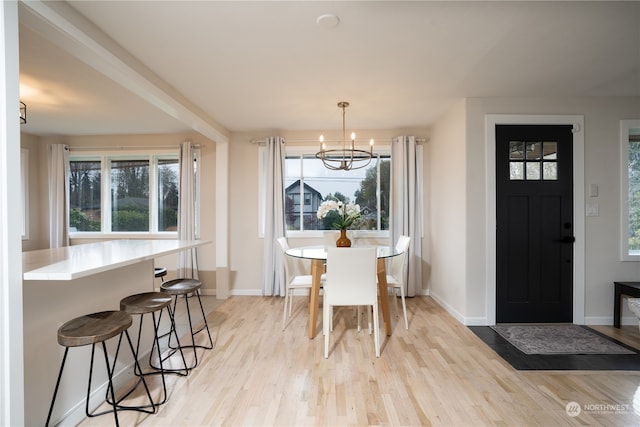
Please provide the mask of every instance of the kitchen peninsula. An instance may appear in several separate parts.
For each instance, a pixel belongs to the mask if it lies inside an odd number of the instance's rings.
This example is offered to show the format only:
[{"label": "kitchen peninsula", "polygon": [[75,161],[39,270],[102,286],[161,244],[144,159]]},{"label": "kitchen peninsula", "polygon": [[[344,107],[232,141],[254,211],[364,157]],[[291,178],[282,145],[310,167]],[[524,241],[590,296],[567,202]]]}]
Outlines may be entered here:
[{"label": "kitchen peninsula", "polygon": [[[154,258],[197,247],[212,242],[199,240],[113,240],[23,253],[23,289],[25,393],[25,425],[42,425],[45,421],[64,349],[57,342],[57,330],[64,322],[81,315],[108,310],[118,310],[121,299],[132,294],[151,291],[154,287]],[[65,419],[65,424],[77,424],[84,416],[84,399],[86,391],[90,357],[90,346],[74,348],[70,351],[52,421]],[[106,378],[102,357],[98,353],[92,385],[96,402],[105,396]],[[123,351],[114,372],[117,386],[131,378],[131,365],[133,360],[127,351]],[[108,343],[110,358],[114,357],[116,341]],[[137,327],[131,327],[130,332],[133,340],[137,335]],[[143,335],[151,334],[151,330],[144,330]],[[135,326],[139,319],[134,319]]]}]

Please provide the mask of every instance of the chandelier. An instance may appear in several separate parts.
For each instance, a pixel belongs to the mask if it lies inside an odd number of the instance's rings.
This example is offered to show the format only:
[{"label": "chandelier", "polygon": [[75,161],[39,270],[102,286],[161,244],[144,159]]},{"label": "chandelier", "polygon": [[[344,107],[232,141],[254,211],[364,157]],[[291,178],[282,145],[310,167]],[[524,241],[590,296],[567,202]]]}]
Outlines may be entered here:
[{"label": "chandelier", "polygon": [[314,156],[321,160],[326,168],[332,170],[348,170],[359,169],[365,167],[370,163],[373,156],[373,149],[374,139],[370,140],[370,151],[355,149],[355,133],[351,133],[351,143],[347,145],[345,129],[345,109],[349,106],[349,102],[338,102],[337,106],[342,109],[342,129],[343,133],[342,140],[342,149],[327,149],[322,134],[319,139],[321,144],[320,151]]}]

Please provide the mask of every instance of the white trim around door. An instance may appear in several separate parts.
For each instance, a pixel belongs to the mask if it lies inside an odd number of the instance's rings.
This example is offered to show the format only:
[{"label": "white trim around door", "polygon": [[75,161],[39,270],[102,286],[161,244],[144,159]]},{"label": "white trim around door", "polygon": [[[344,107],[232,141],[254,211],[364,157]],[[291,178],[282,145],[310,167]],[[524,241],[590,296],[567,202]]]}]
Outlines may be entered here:
[{"label": "white trim around door", "polygon": [[584,172],[584,116],[580,115],[485,115],[485,161],[487,198],[486,203],[486,275],[486,317],[488,325],[494,325],[496,318],[496,193],[495,172],[495,127],[502,124],[521,125],[573,125],[573,179],[574,229],[576,240],[574,246],[573,297],[573,324],[584,324],[585,314],[585,243]]}]

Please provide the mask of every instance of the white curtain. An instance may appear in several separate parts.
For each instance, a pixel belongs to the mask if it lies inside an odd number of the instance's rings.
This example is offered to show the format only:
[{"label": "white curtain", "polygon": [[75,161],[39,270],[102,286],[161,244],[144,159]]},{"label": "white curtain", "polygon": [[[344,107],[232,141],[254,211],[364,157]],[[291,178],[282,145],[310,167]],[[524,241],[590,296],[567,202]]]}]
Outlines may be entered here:
[{"label": "white curtain", "polygon": [[48,148],[48,170],[49,180],[48,184],[49,204],[49,226],[50,248],[55,248],[69,246],[69,163],[68,147],[63,144],[51,144]]},{"label": "white curtain", "polygon": [[[179,203],[178,222],[177,231],[179,240],[196,240],[195,193],[195,171],[194,154],[191,142],[185,142],[181,144],[179,161],[180,177]],[[177,260],[177,278],[190,278],[199,279],[196,248],[192,248],[179,253]]]},{"label": "white curtain", "polygon": [[416,144],[415,136],[401,136],[393,139],[392,145],[391,184],[392,193],[391,214],[391,237],[393,246],[400,235],[408,235],[411,239],[408,256],[407,275],[407,282],[406,296],[415,296],[416,289],[422,289],[422,253],[421,248],[422,226],[422,148]]},{"label": "white curtain", "polygon": [[285,289],[284,278],[284,269],[276,239],[285,235],[284,200],[284,163],[285,155],[283,147],[285,141],[280,137],[271,137],[266,140],[267,151],[266,170],[265,230],[264,235],[263,285],[263,294],[267,296],[277,295],[284,296]]}]

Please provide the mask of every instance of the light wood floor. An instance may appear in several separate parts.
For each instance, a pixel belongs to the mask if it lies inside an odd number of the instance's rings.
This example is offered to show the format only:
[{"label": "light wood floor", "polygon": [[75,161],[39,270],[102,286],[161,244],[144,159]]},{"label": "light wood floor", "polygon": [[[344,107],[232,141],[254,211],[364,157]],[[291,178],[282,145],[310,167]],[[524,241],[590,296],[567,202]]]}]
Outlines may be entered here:
[{"label": "light wood floor", "polygon": [[[214,350],[203,352],[202,364],[187,377],[170,376],[170,399],[156,415],[121,412],[121,425],[160,426],[525,426],[640,426],[640,417],[634,413],[633,398],[640,385],[640,372],[616,371],[567,371],[520,372],[513,369],[463,325],[456,321],[428,296],[407,299],[410,326],[407,332],[400,318],[394,318],[392,337],[383,337],[381,358],[374,357],[373,337],[365,331],[357,332],[352,310],[337,309],[329,359],[323,359],[323,342],[321,330],[314,340],[307,339],[305,297],[297,297],[292,320],[285,331],[281,331],[282,298],[238,296],[228,299],[208,316],[215,344]],[[640,335],[637,327],[623,327],[621,332],[608,326],[596,328],[640,349]],[[113,417],[107,415],[82,422],[82,426],[113,425]],[[576,417],[570,417],[565,409],[569,402],[577,402],[582,412]]]}]

